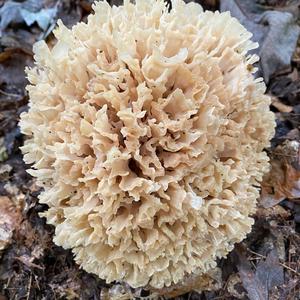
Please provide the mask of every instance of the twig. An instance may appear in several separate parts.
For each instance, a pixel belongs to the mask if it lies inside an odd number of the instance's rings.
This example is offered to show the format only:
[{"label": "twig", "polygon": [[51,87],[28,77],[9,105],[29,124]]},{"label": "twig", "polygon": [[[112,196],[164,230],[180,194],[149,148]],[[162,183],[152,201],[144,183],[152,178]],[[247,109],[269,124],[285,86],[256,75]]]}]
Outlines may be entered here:
[{"label": "twig", "polygon": [[[283,263],[279,262],[279,266],[280,265],[285,268],[292,272],[298,276],[300,277],[300,273],[293,269],[287,265]],[[262,258],[266,259],[267,257],[258,253],[255,252],[248,248],[247,247],[247,251]]]},{"label": "twig", "polygon": [[21,95],[9,93],[7,93],[4,91],[0,89],[0,93],[6,96],[11,97],[17,97],[15,98],[20,97],[21,97]]},{"label": "twig", "polygon": [[26,257],[24,260],[24,257],[20,256],[22,257],[14,257],[15,259],[19,261],[25,265],[30,268],[36,268],[42,270],[44,270],[44,267],[41,266],[34,263],[30,261],[26,261]]},{"label": "twig", "polygon": [[32,274],[30,274],[30,278],[29,283],[27,294],[26,300],[29,300],[31,290],[32,280]]}]

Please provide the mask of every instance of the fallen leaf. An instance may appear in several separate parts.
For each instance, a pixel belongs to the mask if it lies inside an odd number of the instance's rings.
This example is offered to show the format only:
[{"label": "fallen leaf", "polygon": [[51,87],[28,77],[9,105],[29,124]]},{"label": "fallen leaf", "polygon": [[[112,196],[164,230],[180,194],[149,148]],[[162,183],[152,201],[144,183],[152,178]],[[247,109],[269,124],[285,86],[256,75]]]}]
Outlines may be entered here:
[{"label": "fallen leaf", "polygon": [[300,197],[300,143],[297,141],[286,141],[281,145],[277,146],[271,153],[271,171],[264,177],[261,187],[262,185],[261,195],[259,203],[262,206],[266,208],[274,206],[286,198],[292,200]]},{"label": "fallen leaf", "polygon": [[4,250],[10,243],[13,235],[13,232],[17,226],[19,226],[21,219],[21,215],[20,210],[16,208],[16,207],[13,203],[9,198],[4,196],[0,196],[0,251]]},{"label": "fallen leaf", "polygon": [[55,18],[57,14],[57,4],[53,7],[49,8],[42,8],[43,3],[40,1],[36,1],[28,0],[23,2],[7,1],[0,9],[0,15],[1,19],[0,24],[0,36],[2,36],[3,31],[12,23],[20,23],[25,22],[27,26],[31,26],[32,24],[36,22],[40,28],[44,31],[46,31],[50,24],[53,23]]},{"label": "fallen leaf", "polygon": [[5,30],[8,25],[13,21],[16,23],[22,22],[22,17],[21,19],[19,8],[20,10],[21,4],[16,2],[10,1],[8,1],[1,7],[0,12],[1,19],[0,24],[0,36],[2,36],[2,31]]},{"label": "fallen leaf", "polygon": [[258,263],[255,274],[256,278],[261,282],[264,287],[266,296],[266,299],[269,299],[269,293],[274,286],[278,286],[283,284],[284,282],[284,273],[283,268],[279,263],[278,255],[276,249],[273,249],[268,255],[265,261],[262,260]]},{"label": "fallen leaf", "polygon": [[31,26],[36,21],[40,28],[46,31],[48,27],[53,21],[57,13],[57,6],[53,7],[55,8],[42,9],[38,12],[32,12],[26,9],[22,9],[21,8],[20,13],[24,21],[26,22],[27,26]]},{"label": "fallen leaf", "polygon": [[297,41],[300,33],[300,29],[296,22],[294,17],[291,13],[280,11],[265,10],[261,5],[253,2],[253,0],[221,0],[220,6],[222,11],[230,11],[232,16],[236,17],[253,35],[253,40],[259,43],[259,48],[255,51],[260,57],[260,66],[261,74],[267,83],[272,76],[286,71],[290,69],[291,59],[296,47]]},{"label": "fallen leaf", "polygon": [[250,300],[268,300],[265,296],[264,288],[262,284],[255,276],[255,274],[251,267],[250,263],[247,259],[245,254],[240,252],[238,252],[239,256],[239,262],[237,266],[241,280],[242,280],[243,286],[247,292]]},{"label": "fallen leaf", "polygon": [[257,266],[256,271],[253,270],[251,265],[249,261],[246,256],[244,249],[240,247],[236,247],[239,260],[237,267],[244,287],[248,294],[249,300],[269,300],[269,294],[271,290],[274,286],[278,286],[284,283],[284,278],[283,267],[280,265],[276,248],[272,249],[264,261],[262,259]]}]

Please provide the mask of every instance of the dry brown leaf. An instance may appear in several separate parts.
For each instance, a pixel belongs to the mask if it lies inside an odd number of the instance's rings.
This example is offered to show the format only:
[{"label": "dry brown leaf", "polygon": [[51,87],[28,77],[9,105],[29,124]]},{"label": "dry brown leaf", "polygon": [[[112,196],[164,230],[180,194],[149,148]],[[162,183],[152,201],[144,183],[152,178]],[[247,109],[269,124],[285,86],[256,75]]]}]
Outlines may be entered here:
[{"label": "dry brown leaf", "polygon": [[284,283],[284,274],[283,267],[280,265],[277,250],[273,249],[267,256],[265,260],[266,261],[260,261],[258,265],[257,266],[255,274],[256,276],[264,286],[269,300],[269,293],[274,286],[278,286]]},{"label": "dry brown leaf", "polygon": [[47,30],[50,24],[54,22],[57,14],[57,4],[53,7],[45,8],[44,9],[42,1],[38,0],[27,0],[21,3],[13,1],[6,1],[0,9],[0,14],[1,18],[0,25],[0,35],[2,35],[5,30],[11,23],[20,24],[25,22],[27,26],[31,26],[35,23],[37,23],[39,27],[45,31]]},{"label": "dry brown leaf", "polygon": [[247,0],[220,0],[220,7],[221,11],[230,11],[233,16],[240,20],[240,21],[249,31],[253,33],[253,40],[259,43],[258,55],[260,56],[260,70],[266,82],[268,83],[270,78],[278,74],[283,73],[290,69],[292,55],[294,53],[299,35],[300,29],[296,21],[294,15],[289,11],[269,10],[258,4],[259,1]]},{"label": "dry brown leaf", "polygon": [[271,154],[271,169],[269,173],[264,178],[262,185],[262,189],[260,201],[260,205],[266,208],[274,206],[286,198],[292,200],[300,197],[300,163],[299,165],[300,157],[300,143],[297,141],[285,141],[283,144],[276,147]]},{"label": "dry brown leaf", "polygon": [[10,243],[13,235],[13,232],[19,225],[21,221],[21,215],[20,211],[8,197],[4,196],[0,196],[0,251],[5,249]]},{"label": "dry brown leaf", "polygon": [[241,280],[242,280],[243,286],[248,293],[249,300],[270,300],[270,293],[273,287],[276,286],[282,285],[284,281],[284,277],[283,268],[279,262],[277,251],[276,249],[272,249],[264,261],[262,259],[258,264],[255,271],[252,268],[251,264],[247,258],[243,249],[241,248],[237,248],[237,253],[239,258],[239,262],[237,266]]}]

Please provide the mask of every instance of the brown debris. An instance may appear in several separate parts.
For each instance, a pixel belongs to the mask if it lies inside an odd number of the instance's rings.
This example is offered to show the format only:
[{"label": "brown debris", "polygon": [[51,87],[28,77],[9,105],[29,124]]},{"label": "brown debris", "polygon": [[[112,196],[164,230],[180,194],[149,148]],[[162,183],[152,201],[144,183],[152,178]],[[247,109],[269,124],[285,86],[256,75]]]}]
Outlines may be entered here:
[{"label": "brown debris", "polygon": [[241,278],[238,273],[235,273],[230,275],[227,281],[227,289],[228,293],[238,299],[244,299],[246,295],[246,294],[242,286],[243,283],[242,282]]},{"label": "brown debris", "polygon": [[9,198],[5,196],[1,196],[0,199],[0,251],[4,250],[12,241],[12,238],[14,230],[20,225],[21,219],[20,209],[14,205],[14,204]]},{"label": "brown debris", "polygon": [[287,220],[291,215],[290,211],[286,209],[281,206],[277,205],[269,207],[268,208],[258,207],[256,214],[257,217],[268,219],[273,219],[275,218]]},{"label": "brown debris", "polygon": [[287,141],[283,144],[278,146],[270,153],[271,157],[271,169],[268,175],[264,179],[262,186],[262,190],[261,194],[260,205],[266,208],[271,207],[277,204],[286,198],[291,200],[295,200],[300,197],[300,145],[299,141]]},{"label": "brown debris", "polygon": [[184,281],[180,283],[167,288],[167,287],[163,288],[159,290],[150,290],[155,295],[160,295],[166,297],[167,299],[179,296],[190,291],[199,291],[200,293],[204,290],[209,291],[220,289],[222,280],[222,272],[220,268],[216,268],[203,275],[191,275],[187,277]]},{"label": "brown debris", "polygon": [[[243,287],[247,290],[249,299],[252,300],[266,300],[270,298],[270,292],[273,287],[282,285],[284,282],[284,276],[283,269],[282,265],[280,265],[276,249],[273,249],[266,257],[258,255],[259,258],[265,258],[265,260],[260,260],[256,267],[256,270],[254,271],[250,263],[246,257],[244,252],[242,248],[239,248],[237,252],[239,259],[238,267],[239,275],[243,283]],[[251,251],[252,255],[255,252]]]}]

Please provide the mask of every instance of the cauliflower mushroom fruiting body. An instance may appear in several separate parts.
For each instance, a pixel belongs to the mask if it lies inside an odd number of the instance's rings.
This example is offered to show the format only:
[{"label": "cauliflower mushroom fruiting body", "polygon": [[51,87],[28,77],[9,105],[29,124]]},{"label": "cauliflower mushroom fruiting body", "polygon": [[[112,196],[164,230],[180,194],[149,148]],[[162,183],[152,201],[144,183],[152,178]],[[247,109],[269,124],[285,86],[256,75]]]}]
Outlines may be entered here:
[{"label": "cauliflower mushroom fruiting body", "polygon": [[250,40],[251,34],[228,13],[204,11],[198,4],[174,0],[170,13],[162,0],[136,0],[135,4],[125,1],[123,6],[111,8],[106,2],[96,2],[87,23],[80,23],[69,30],[61,22],[55,32],[57,44],[50,50],[44,41],[37,43],[34,47],[36,66],[26,71],[31,84],[27,87],[30,96],[29,111],[22,114],[20,124],[23,133],[29,137],[22,149],[26,163],[33,164],[30,173],[37,178],[37,184],[45,188],[38,199],[50,207],[45,215],[49,223],[55,226],[55,244],[74,250],[75,259],[86,271],[94,273],[108,282],[116,280],[128,282],[133,288],[148,285],[159,288],[179,282],[189,273],[204,273],[216,266],[216,259],[224,256],[250,232],[253,220],[250,216],[254,211],[263,174],[268,170],[268,156],[263,150],[269,143],[274,131],[274,118],[269,109],[270,98],[264,95],[265,86],[261,80],[254,78],[252,65],[258,57],[248,52],[258,46]]}]

